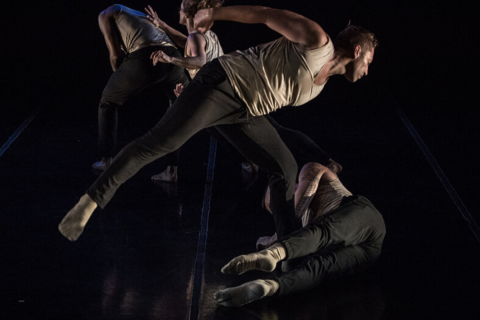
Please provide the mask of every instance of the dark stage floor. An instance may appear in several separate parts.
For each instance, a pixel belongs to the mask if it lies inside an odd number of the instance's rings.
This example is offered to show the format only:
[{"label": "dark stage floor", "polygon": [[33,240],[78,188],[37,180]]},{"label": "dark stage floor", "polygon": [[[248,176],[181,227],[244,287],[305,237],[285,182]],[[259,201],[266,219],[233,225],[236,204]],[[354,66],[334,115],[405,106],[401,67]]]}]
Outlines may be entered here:
[{"label": "dark stage floor", "polygon": [[[104,211],[97,209],[78,242],[68,242],[56,229],[62,218],[97,177],[90,165],[97,160],[97,102],[109,75],[108,54],[97,25],[97,13],[113,3],[103,1],[88,3],[74,1],[64,8],[45,4],[16,9],[29,22],[16,29],[31,32],[33,25],[38,37],[8,49],[11,72],[3,72],[5,87],[0,112],[0,235],[0,319],[176,319],[261,319],[265,320],[328,319],[480,319],[480,237],[477,225],[480,221],[478,147],[480,139],[477,89],[461,71],[478,67],[477,54],[459,55],[458,46],[472,37],[474,20],[467,17],[474,12],[461,4],[421,6],[417,1],[377,4],[365,1],[311,2],[263,2],[270,6],[280,6],[317,19],[334,36],[351,18],[376,32],[381,42],[368,76],[354,85],[332,77],[319,97],[301,108],[285,108],[272,115],[280,124],[306,133],[345,168],[339,177],[347,188],[370,199],[384,216],[387,232],[380,259],[365,273],[325,283],[314,290],[293,296],[270,298],[238,308],[228,309],[218,307],[213,299],[213,291],[271,275],[255,271],[239,276],[224,276],[219,269],[234,256],[255,251],[257,237],[274,234],[273,218],[259,205],[267,182],[262,174],[243,174],[240,166],[202,131],[181,148],[180,178],[177,184],[155,184],[149,178],[164,168],[162,160],[150,164],[124,185]],[[153,88],[135,99],[120,113],[119,147],[144,134],[162,115],[168,102]],[[246,26],[243,33],[236,32],[237,25],[219,22],[215,25],[226,52],[275,39],[263,26]],[[147,5],[125,0],[126,5],[140,9]],[[164,9],[176,14],[180,0]],[[441,43],[451,46],[445,51],[436,50]],[[174,14],[169,21],[172,25],[178,19]],[[470,27],[455,21],[470,21]]]},{"label": "dark stage floor", "polygon": [[[339,105],[324,111],[322,117],[301,116],[301,110],[285,110],[275,116],[279,121],[306,132],[345,167],[340,178],[350,190],[368,197],[383,214],[388,229],[381,258],[366,273],[327,283],[310,292],[289,297],[273,298],[234,309],[218,308],[212,298],[214,291],[268,275],[255,272],[235,277],[221,274],[219,270],[233,256],[254,251],[256,238],[273,233],[273,221],[259,203],[266,181],[262,174],[243,175],[240,166],[212,142],[205,132],[198,134],[183,148],[179,182],[175,184],[155,184],[148,179],[162,168],[162,161],[149,165],[122,187],[110,205],[103,211],[97,210],[78,242],[70,243],[59,234],[57,226],[63,216],[96,177],[89,165],[95,160],[96,138],[94,112],[78,109],[60,111],[46,108],[41,109],[1,157],[2,211],[2,307],[0,311],[3,319],[184,319],[222,319],[430,319],[434,317],[472,319],[479,316],[479,242],[394,108],[365,106],[352,107]],[[459,172],[447,164],[445,170],[460,198],[467,204],[468,212],[477,213],[478,205],[471,189],[465,187],[454,174]],[[120,145],[128,142],[127,128],[140,131],[143,119],[128,109],[121,115],[123,121]],[[30,115],[10,117],[19,127]],[[418,132],[426,129],[414,113],[411,122],[419,124]],[[199,242],[199,234],[207,235],[205,247]],[[438,149],[439,145],[427,142],[427,146]],[[202,249],[206,255],[202,264]],[[376,117],[366,116],[375,111]]]}]

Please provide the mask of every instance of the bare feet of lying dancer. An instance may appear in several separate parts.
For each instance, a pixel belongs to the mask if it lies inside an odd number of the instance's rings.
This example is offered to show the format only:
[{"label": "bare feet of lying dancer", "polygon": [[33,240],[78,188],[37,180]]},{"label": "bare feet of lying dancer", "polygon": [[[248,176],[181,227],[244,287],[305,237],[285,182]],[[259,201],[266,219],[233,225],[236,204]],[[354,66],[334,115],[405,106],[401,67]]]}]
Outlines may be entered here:
[{"label": "bare feet of lying dancer", "polygon": [[262,298],[268,296],[270,296],[277,292],[279,285],[277,281],[268,279],[269,280],[264,280],[261,279],[257,280],[251,281],[239,286],[218,291],[214,293],[214,298],[220,306],[231,307],[240,306]]},{"label": "bare feet of lying dancer", "polygon": [[286,251],[284,246],[280,243],[276,243],[268,248],[259,252],[238,256],[234,258],[221,269],[221,272],[225,274],[239,275],[251,270],[259,270],[263,271],[270,272],[274,270],[278,262],[286,258]]},{"label": "bare feet of lying dancer", "polygon": [[[266,296],[270,296],[277,292],[279,285],[277,281],[273,280],[262,280],[261,279],[248,282],[240,286],[217,291],[214,295],[214,299],[222,306],[230,307],[243,305],[262,298]],[[222,273],[238,275],[250,270],[259,270],[269,272],[273,271],[279,261],[285,259],[286,255],[286,251],[281,243],[275,243],[274,245],[265,250],[255,253],[239,256],[233,259],[221,269]]]},{"label": "bare feet of lying dancer", "polygon": [[83,232],[85,226],[96,208],[97,204],[86,194],[81,197],[79,201],[67,214],[60,223],[58,227],[59,231],[68,239],[71,241],[76,241]]},{"label": "bare feet of lying dancer", "polygon": [[111,164],[113,160],[113,158],[111,157],[103,157],[101,161],[95,162],[92,166],[93,169],[103,171],[107,169]]},{"label": "bare feet of lying dancer", "polygon": [[177,170],[177,166],[167,166],[166,170],[158,174],[152,176],[151,179],[154,181],[173,182],[177,182],[178,178]]}]

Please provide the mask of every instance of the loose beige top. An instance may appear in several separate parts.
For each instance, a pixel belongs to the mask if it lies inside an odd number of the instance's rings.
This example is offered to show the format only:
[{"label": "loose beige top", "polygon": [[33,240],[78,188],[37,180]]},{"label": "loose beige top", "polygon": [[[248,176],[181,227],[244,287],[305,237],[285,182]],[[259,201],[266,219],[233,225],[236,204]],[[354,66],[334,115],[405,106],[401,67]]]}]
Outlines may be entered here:
[{"label": "loose beige top", "polygon": [[333,181],[326,183],[319,184],[316,192],[305,214],[301,217],[302,221],[302,226],[304,226],[311,222],[315,220],[319,217],[330,212],[335,209],[338,208],[343,198],[343,197],[347,197],[352,196],[352,193],[346,189],[338,178]]},{"label": "loose beige top", "polygon": [[[202,35],[205,39],[206,43],[205,49],[206,55],[206,62],[210,62],[210,61],[223,55],[224,53],[217,36],[213,31],[209,30],[204,34],[196,31],[192,33],[198,33]],[[193,79],[200,69],[192,69],[186,68],[191,78]],[[185,57],[187,57],[188,47],[188,41],[185,47]]]},{"label": "loose beige top", "polygon": [[322,90],[324,85],[317,85],[313,83],[315,78],[334,53],[334,46],[329,36],[326,45],[312,50],[305,50],[300,45],[282,37],[272,42],[260,45],[244,51],[237,51],[219,58],[220,63],[225,70],[232,86],[243,101],[252,115],[259,116],[267,114],[284,106],[299,106],[315,98]]},{"label": "loose beige top", "polygon": [[157,28],[146,18],[146,14],[132,9],[125,6],[117,4],[113,6],[120,9],[114,17],[122,38],[123,43],[122,46],[122,50],[127,54],[128,54],[145,47],[159,45],[175,47],[172,41],[162,29]]}]

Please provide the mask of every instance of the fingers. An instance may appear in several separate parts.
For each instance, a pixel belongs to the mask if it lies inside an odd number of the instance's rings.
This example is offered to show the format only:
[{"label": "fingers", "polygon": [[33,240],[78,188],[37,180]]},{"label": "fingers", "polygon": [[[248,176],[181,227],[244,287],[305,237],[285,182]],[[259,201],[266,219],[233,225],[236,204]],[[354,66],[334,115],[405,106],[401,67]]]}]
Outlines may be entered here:
[{"label": "fingers", "polygon": [[173,90],[177,98],[183,91],[184,87],[181,83],[180,83],[179,83],[175,86],[177,87]]},{"label": "fingers", "polygon": [[154,67],[158,62],[167,63],[167,62],[164,58],[165,53],[161,50],[158,50],[158,51],[153,52],[150,57],[150,59],[152,59]]}]

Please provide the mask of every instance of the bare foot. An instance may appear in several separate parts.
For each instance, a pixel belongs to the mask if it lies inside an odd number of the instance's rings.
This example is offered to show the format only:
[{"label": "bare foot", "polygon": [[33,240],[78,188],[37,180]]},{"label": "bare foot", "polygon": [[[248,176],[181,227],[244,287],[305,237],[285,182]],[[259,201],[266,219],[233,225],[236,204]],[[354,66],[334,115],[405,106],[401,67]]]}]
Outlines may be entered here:
[{"label": "bare foot", "polygon": [[158,174],[152,176],[151,179],[154,181],[173,182],[177,182],[178,178],[177,171],[177,166],[167,166],[166,170]]},{"label": "bare foot", "polygon": [[113,160],[113,158],[111,157],[103,157],[101,161],[95,162],[92,166],[93,169],[103,171],[107,169],[111,164]]},{"label": "bare foot", "polygon": [[85,226],[91,216],[97,205],[87,194],[86,194],[81,197],[79,201],[67,214],[63,219],[59,225],[58,229],[65,237],[71,241],[76,241],[83,232]]},{"label": "bare foot", "polygon": [[269,272],[273,271],[276,267],[277,263],[282,260],[286,257],[286,251],[284,246],[280,243],[276,243],[267,249],[258,252],[245,255],[238,256],[234,258],[221,269],[221,273],[228,274],[239,275],[251,270],[258,270],[262,271]]},{"label": "bare foot", "polygon": [[221,306],[230,307],[240,306],[262,298],[266,296],[271,296],[278,290],[279,286],[278,282],[274,280],[255,280],[246,283],[240,286],[229,288],[215,292],[214,298]]}]

